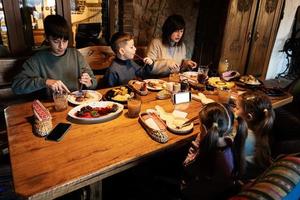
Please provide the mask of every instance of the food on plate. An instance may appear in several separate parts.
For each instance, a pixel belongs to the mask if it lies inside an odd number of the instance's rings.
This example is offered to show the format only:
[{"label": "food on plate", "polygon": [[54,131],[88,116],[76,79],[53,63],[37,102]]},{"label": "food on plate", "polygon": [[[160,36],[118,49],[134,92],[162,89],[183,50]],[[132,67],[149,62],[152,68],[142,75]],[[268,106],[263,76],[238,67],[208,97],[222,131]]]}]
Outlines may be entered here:
[{"label": "food on plate", "polygon": [[214,87],[219,88],[227,88],[229,89],[235,86],[235,83],[233,82],[227,82],[220,79],[220,77],[210,77],[208,80],[208,84]]},{"label": "food on plate", "polygon": [[127,101],[128,99],[131,95],[130,96],[129,91],[127,87],[121,86],[123,87],[114,88],[110,91],[112,92],[111,99],[117,101]]},{"label": "food on plate", "polygon": [[261,84],[258,79],[257,79],[252,75],[246,75],[242,76],[239,80],[244,83],[251,85],[259,85]]},{"label": "food on plate", "polygon": [[240,76],[239,72],[231,70],[229,71],[225,71],[227,72],[222,73],[221,78],[222,76],[222,79],[226,80],[224,81],[228,81],[238,78]]},{"label": "food on plate", "polygon": [[162,90],[158,92],[157,95],[157,99],[166,99],[171,97],[171,93],[167,90]]},{"label": "food on plate", "polygon": [[197,80],[198,78],[198,72],[192,71],[187,71],[189,72],[185,72],[180,75],[180,79],[183,80],[187,78],[189,81],[195,82],[199,81]]},{"label": "food on plate", "polygon": [[189,133],[193,128],[193,123],[188,123],[188,124],[183,126],[184,123],[188,121],[188,119],[186,118],[175,118],[171,121],[168,121],[167,124],[168,129],[172,132],[177,133]]},{"label": "food on plate", "polygon": [[166,143],[168,140],[169,139],[167,134],[166,131],[166,126],[164,122],[157,116],[157,114],[150,112],[144,112],[139,115],[139,121],[146,131],[151,138],[156,141],[160,143]]},{"label": "food on plate", "polygon": [[76,102],[80,102],[87,101],[95,97],[91,93],[87,91],[83,91],[80,93],[75,94],[75,100]]},{"label": "food on plate", "polygon": [[102,97],[102,95],[96,91],[92,90],[84,90],[80,91],[75,91],[68,95],[68,101],[73,104],[78,105],[86,103],[95,101],[95,102],[99,101]]},{"label": "food on plate", "polygon": [[134,80],[130,80],[128,84],[128,86],[134,90],[136,92],[141,95],[146,95],[148,94],[147,83],[143,81]]},{"label": "food on plate", "polygon": [[147,82],[146,80],[148,88],[153,89],[162,89],[165,83],[165,81],[161,80],[148,80]]},{"label": "food on plate", "polygon": [[75,116],[83,118],[97,118],[106,115],[110,113],[116,112],[118,110],[118,106],[117,104],[113,104],[105,107],[97,107],[85,106],[80,109],[80,110],[75,113]]},{"label": "food on plate", "polygon": [[35,100],[34,102],[33,100],[32,106],[35,120],[34,121],[34,132],[41,136],[45,136],[51,132],[52,128],[52,118],[50,113],[42,104],[39,100]]}]

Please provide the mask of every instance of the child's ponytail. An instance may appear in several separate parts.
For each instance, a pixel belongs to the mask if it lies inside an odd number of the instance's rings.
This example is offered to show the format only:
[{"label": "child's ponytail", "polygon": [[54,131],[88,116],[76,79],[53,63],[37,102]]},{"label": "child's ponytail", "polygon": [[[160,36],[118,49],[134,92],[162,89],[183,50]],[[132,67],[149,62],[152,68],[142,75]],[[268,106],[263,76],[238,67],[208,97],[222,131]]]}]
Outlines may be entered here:
[{"label": "child's ponytail", "polygon": [[234,140],[233,147],[233,151],[235,155],[235,168],[234,173],[235,171],[235,176],[240,177],[242,176],[245,171],[245,160],[244,147],[248,132],[248,127],[246,122],[243,118],[239,117],[237,117],[237,124],[238,122],[237,128],[237,132]]}]

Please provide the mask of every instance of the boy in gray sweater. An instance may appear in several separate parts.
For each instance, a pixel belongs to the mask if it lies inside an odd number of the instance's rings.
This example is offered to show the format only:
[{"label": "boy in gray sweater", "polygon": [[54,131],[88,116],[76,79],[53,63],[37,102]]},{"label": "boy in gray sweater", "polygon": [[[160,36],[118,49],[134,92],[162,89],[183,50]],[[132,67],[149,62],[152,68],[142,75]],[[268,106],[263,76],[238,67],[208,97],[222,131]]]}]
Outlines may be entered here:
[{"label": "boy in gray sweater", "polygon": [[44,24],[46,39],[50,46],[51,47],[37,52],[24,63],[22,71],[13,78],[12,89],[15,94],[27,94],[36,92],[43,97],[50,97],[52,92],[68,92],[78,90],[81,83],[88,89],[94,89],[97,85],[96,79],[90,67],[79,52],[73,48],[68,48],[69,32],[69,27],[65,19],[59,15],[49,15],[44,19]]}]

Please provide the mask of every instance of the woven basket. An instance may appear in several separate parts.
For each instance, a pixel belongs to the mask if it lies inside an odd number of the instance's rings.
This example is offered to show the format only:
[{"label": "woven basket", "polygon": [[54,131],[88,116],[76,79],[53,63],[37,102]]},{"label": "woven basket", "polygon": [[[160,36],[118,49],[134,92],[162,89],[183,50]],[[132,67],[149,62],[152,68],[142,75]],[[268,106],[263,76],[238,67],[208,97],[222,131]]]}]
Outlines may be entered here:
[{"label": "woven basket", "polygon": [[35,120],[34,125],[34,129],[35,133],[36,133],[41,136],[43,137],[47,135],[51,132],[52,128],[52,119],[50,118],[51,119],[41,121],[37,119]]}]

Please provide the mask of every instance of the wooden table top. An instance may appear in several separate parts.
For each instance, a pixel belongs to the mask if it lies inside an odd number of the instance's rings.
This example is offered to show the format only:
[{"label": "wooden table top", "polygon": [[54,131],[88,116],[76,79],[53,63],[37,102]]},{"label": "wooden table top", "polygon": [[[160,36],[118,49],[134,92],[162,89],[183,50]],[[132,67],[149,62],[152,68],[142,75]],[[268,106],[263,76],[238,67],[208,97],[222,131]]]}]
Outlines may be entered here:
[{"label": "wooden table top", "polygon": [[[197,133],[199,129],[199,125],[194,126],[193,132],[186,135],[176,135],[168,132],[169,140],[165,145],[152,140],[138,122],[138,118],[127,118],[127,109],[124,109],[122,114],[117,118],[111,121],[94,124],[78,124],[72,123],[72,127],[60,142],[52,142],[44,139],[33,134],[31,121],[33,115],[31,102],[10,106],[5,110],[5,114],[8,134],[9,148],[15,192],[20,195],[29,199],[49,199],[57,197],[77,189],[95,182],[136,165],[140,162],[152,156],[164,151],[179,147],[190,142]],[[156,100],[156,92],[151,92],[146,96],[142,96],[142,111],[160,105],[168,112],[172,112],[175,108],[170,99],[164,100]],[[51,111],[53,127],[60,122],[69,122],[67,118],[67,112],[74,107],[69,106],[67,110],[60,112],[55,112],[53,108],[53,102],[42,102]],[[188,118],[198,115],[202,105],[200,102],[194,100],[187,104],[177,105],[176,108],[188,113]],[[273,103],[276,108],[292,101],[292,96],[288,95],[280,99],[274,99]],[[107,89],[98,91],[104,95]],[[217,95],[210,95],[211,98],[216,99]]]}]

